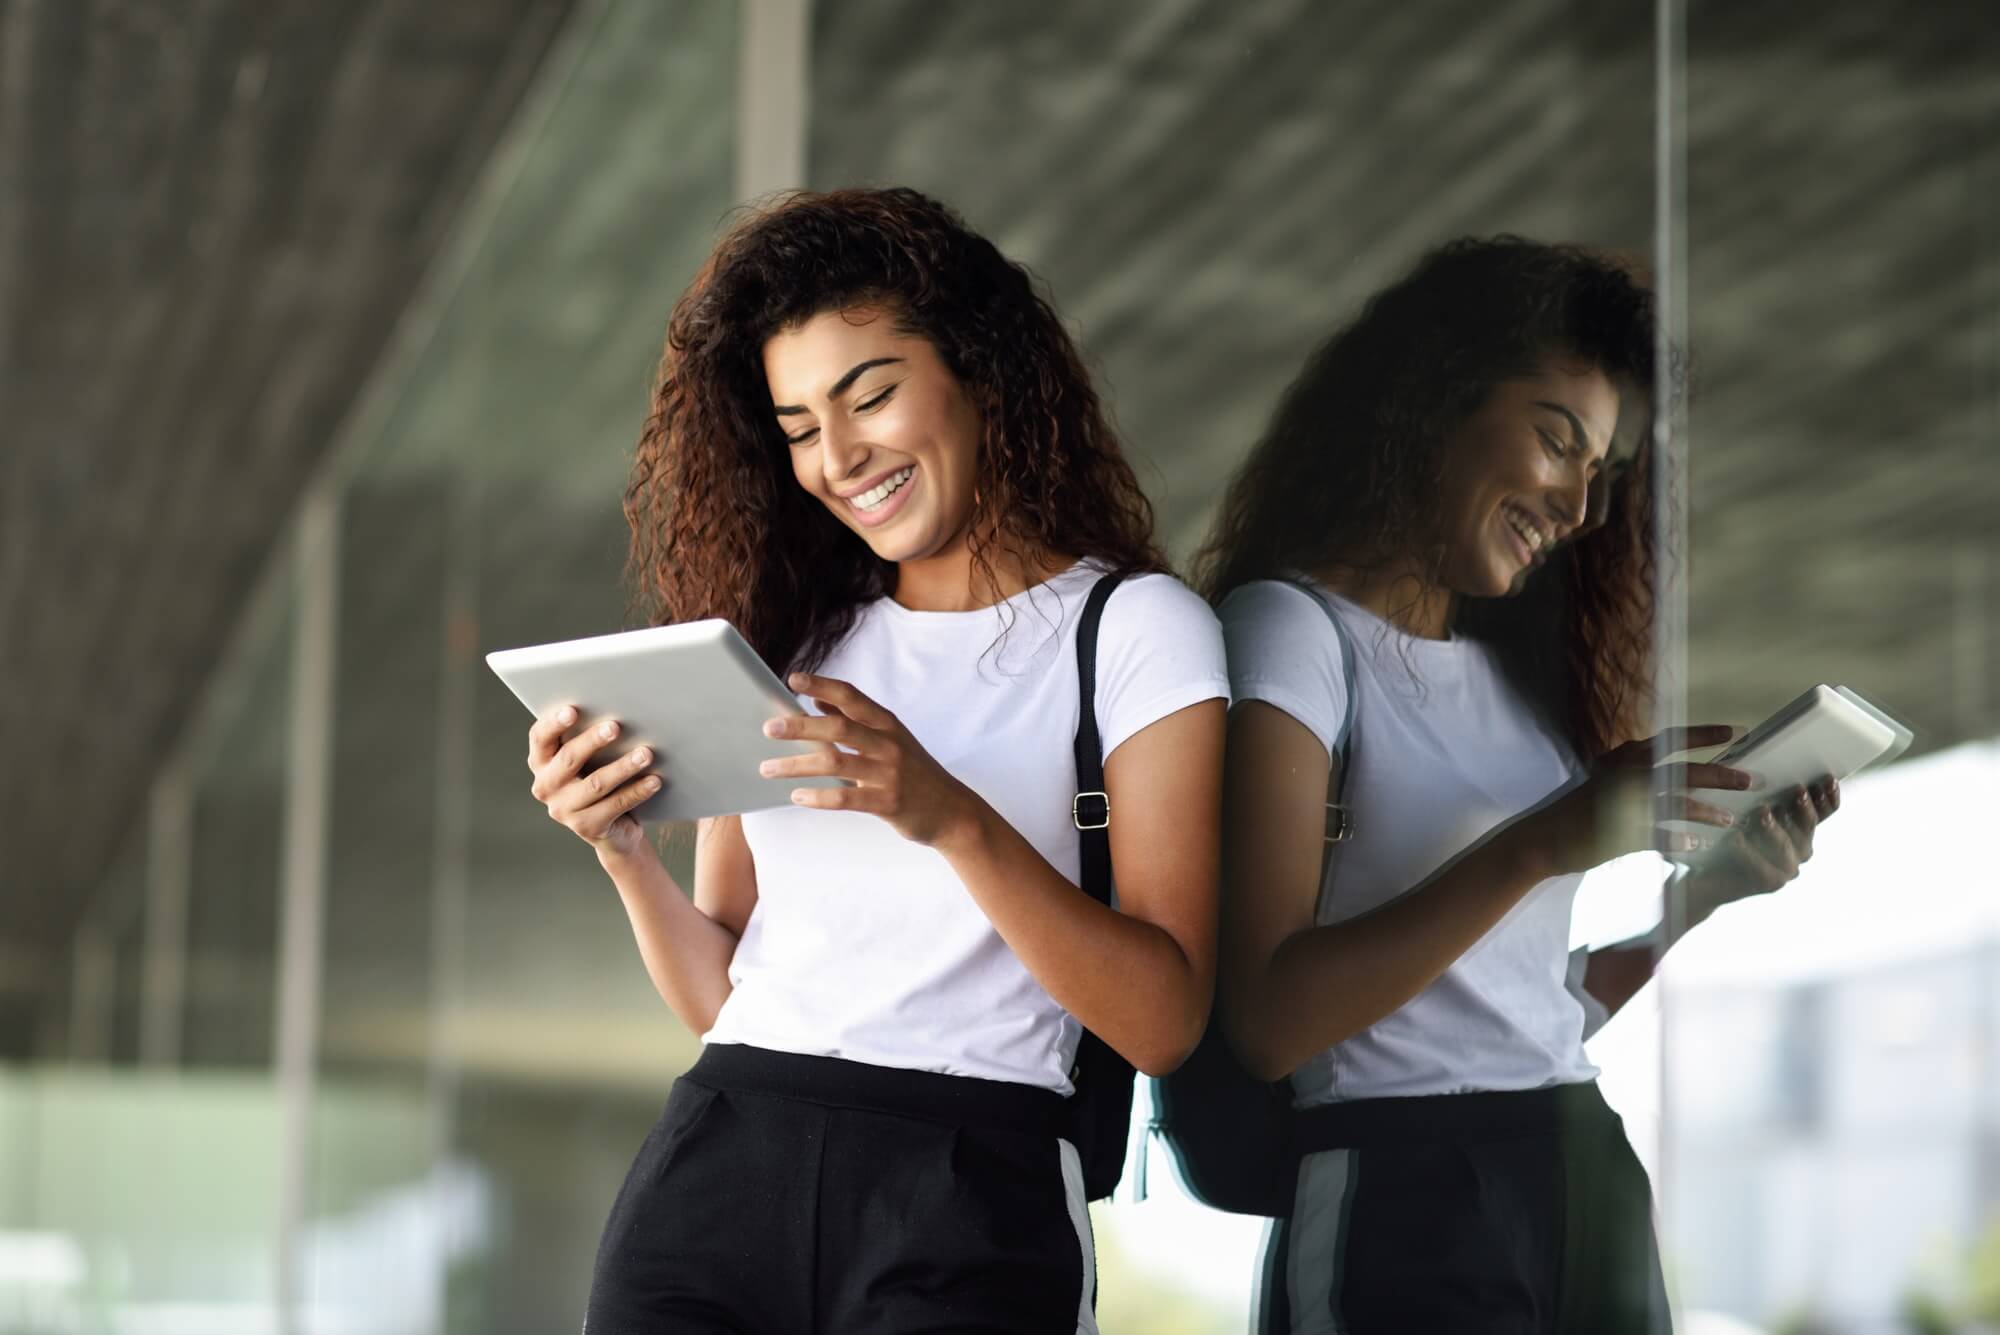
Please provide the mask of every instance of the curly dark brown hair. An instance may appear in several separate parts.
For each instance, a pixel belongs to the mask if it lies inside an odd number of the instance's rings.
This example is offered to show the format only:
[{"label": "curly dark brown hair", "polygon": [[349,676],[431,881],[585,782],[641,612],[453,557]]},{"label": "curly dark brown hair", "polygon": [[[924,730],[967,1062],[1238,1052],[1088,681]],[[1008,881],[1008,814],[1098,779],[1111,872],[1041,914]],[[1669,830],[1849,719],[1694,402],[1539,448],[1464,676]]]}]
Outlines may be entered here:
[{"label": "curly dark brown hair", "polygon": [[1652,642],[1656,543],[1652,519],[1651,402],[1656,357],[1654,305],[1649,283],[1636,263],[1608,252],[1503,236],[1454,240],[1427,253],[1407,276],[1372,297],[1359,316],[1313,353],[1228,490],[1214,529],[1195,559],[1196,585],[1214,602],[1242,583],[1295,571],[1372,570],[1415,555],[1436,589],[1444,551],[1436,520],[1446,443],[1502,381],[1532,373],[1552,356],[1596,366],[1641,405],[1630,456],[1608,464],[1591,490],[1591,528],[1566,544],[1512,598],[1457,598],[1453,630],[1491,644],[1508,676],[1553,730],[1586,762],[1643,731],[1654,686]]},{"label": "curly dark brown hair", "polygon": [[907,332],[930,340],[984,421],[969,534],[976,582],[997,593],[992,556],[1003,552],[1032,569],[1060,557],[1094,558],[1115,571],[1166,570],[1152,535],[1153,516],[1074,344],[1029,271],[968,228],[952,209],[911,189],[893,188],[789,194],[751,211],[727,232],[672,312],[652,403],[625,491],[624,510],[631,532],[627,569],[635,618],[654,625],[716,616],[730,620],[773,668],[812,670],[840,642],[864,604],[893,591],[895,571],[796,483],[761,365],[765,341],[826,311],[880,305]]}]

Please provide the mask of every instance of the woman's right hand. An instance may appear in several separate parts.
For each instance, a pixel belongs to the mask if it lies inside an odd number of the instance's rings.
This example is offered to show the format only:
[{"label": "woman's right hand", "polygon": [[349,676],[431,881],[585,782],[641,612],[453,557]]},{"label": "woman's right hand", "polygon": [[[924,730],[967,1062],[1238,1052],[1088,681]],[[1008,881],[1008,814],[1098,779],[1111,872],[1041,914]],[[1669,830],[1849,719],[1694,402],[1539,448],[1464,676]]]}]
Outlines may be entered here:
[{"label": "woman's right hand", "polygon": [[583,768],[593,755],[615,739],[620,729],[616,720],[600,720],[576,736],[565,740],[564,734],[578,719],[575,706],[565,706],[530,727],[527,763],[534,777],[530,793],[545,806],[551,818],[593,846],[601,854],[628,855],[643,844],[642,826],[629,812],[662,789],[664,777],[647,772],[653,756],[645,746],[585,773]]},{"label": "woman's right hand", "polygon": [[1583,872],[1621,856],[1638,851],[1684,852],[1695,846],[1697,837],[1661,828],[1661,821],[1676,820],[1728,829],[1735,822],[1731,813],[1693,795],[1693,790],[1746,790],[1754,784],[1751,774],[1712,762],[1655,763],[1654,756],[1707,748],[1731,741],[1737,730],[1723,724],[1672,729],[1656,737],[1629,742],[1604,755],[1585,780],[1529,818],[1541,822],[1554,857],[1556,874]]}]

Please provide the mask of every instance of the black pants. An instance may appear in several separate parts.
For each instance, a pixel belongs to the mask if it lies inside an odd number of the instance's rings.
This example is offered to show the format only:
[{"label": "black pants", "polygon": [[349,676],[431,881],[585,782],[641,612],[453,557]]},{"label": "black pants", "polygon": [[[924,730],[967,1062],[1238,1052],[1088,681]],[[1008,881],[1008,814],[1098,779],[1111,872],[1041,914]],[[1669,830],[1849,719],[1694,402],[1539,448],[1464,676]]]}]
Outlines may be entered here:
[{"label": "black pants", "polygon": [[1651,1335],[1672,1330],[1653,1230],[1649,1185],[1616,1116],[1589,1083],[1532,1091],[1368,1100],[1313,1109],[1300,1115],[1297,1193],[1291,1217],[1275,1222],[1265,1248],[1254,1329],[1261,1335],[1451,1332],[1455,1335]]},{"label": "black pants", "polygon": [[674,1087],[616,1199],[598,1252],[584,1335],[663,1335],[686,1332],[780,1335],[975,1332],[1064,1335],[1093,1331],[1094,1262],[1076,1152],[1058,1137],[1064,1101],[1053,1091],[721,1044],[710,1046]]}]

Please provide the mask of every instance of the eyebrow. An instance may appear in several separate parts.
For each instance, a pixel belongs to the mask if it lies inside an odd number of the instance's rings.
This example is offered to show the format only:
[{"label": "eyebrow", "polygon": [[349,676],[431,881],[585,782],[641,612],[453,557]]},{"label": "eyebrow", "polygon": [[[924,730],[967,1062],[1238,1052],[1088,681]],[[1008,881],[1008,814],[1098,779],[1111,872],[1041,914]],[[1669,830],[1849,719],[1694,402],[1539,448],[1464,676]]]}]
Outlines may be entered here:
[{"label": "eyebrow", "polygon": [[[828,400],[837,400],[849,390],[860,376],[868,370],[878,366],[900,363],[905,359],[898,357],[884,357],[864,361],[852,367],[830,387],[827,394]],[[774,405],[774,412],[780,416],[804,414],[807,410],[803,405]]]},{"label": "eyebrow", "polygon": [[1572,411],[1560,404],[1548,401],[1535,401],[1535,405],[1557,413],[1567,420],[1580,446],[1587,452],[1591,447],[1590,437],[1579,419]]}]

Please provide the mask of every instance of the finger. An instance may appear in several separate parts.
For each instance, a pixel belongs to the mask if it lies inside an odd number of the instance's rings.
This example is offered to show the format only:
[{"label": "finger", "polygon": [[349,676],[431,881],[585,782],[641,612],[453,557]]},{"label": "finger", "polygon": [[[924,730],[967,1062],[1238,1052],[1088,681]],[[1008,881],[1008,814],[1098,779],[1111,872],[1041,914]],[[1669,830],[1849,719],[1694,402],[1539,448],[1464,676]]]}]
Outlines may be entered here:
[{"label": "finger", "polygon": [[1785,858],[1774,844],[1771,830],[1761,826],[1761,820],[1747,825],[1741,837],[1729,840],[1728,853],[1742,874],[1761,892],[1775,889],[1787,883],[1794,873],[1783,865]]},{"label": "finger", "polygon": [[1787,813],[1778,806],[1770,806],[1762,809],[1751,823],[1751,844],[1782,876],[1781,884],[1795,877],[1801,861],[1795,832]]},{"label": "finger", "polygon": [[783,716],[767,721],[763,728],[765,735],[772,738],[814,741],[842,745],[858,751],[866,751],[881,741],[881,734],[856,722],[841,713],[821,716],[800,715]]},{"label": "finger", "polygon": [[1804,786],[1795,791],[1787,806],[1786,815],[1795,835],[1804,837],[1807,848],[1820,819],[1819,808],[1810,790]]},{"label": "finger", "polygon": [[1675,754],[1686,751],[1703,749],[1727,743],[1739,735],[1739,729],[1729,725],[1696,725],[1685,727],[1668,729],[1646,740],[1641,745],[1654,754]]},{"label": "finger", "polygon": [[538,800],[547,802],[574,779],[590,756],[617,736],[619,725],[613,720],[603,720],[561,745],[550,758],[535,768],[536,778],[531,790]]},{"label": "finger", "polygon": [[1743,770],[1710,762],[1678,762],[1659,766],[1658,770],[1670,789],[1696,789],[1747,790],[1754,786],[1755,777]]},{"label": "finger", "polygon": [[1669,856],[1698,854],[1706,852],[1716,846],[1716,839],[1693,832],[1660,829],[1656,830],[1656,850]]},{"label": "finger", "polygon": [[580,772],[590,757],[617,738],[623,727],[616,719],[602,719],[563,745],[553,763],[560,767],[558,771],[559,781]]},{"label": "finger", "polygon": [[896,721],[892,714],[849,683],[839,679],[795,672],[788,680],[793,689],[865,726],[882,731],[892,730]]},{"label": "finger", "polygon": [[530,727],[527,763],[531,769],[539,768],[554,755],[567,728],[575,722],[577,715],[574,705],[564,705],[544,719],[539,719]]},{"label": "finger", "polygon": [[1822,822],[1838,810],[1840,799],[1838,780],[1831,775],[1827,775],[1814,788],[1814,801],[1819,818]]},{"label": "finger", "polygon": [[863,811],[868,810],[863,788],[842,786],[837,788],[829,787],[813,787],[794,789],[790,795],[791,802],[796,806],[825,810],[852,810]]},{"label": "finger", "polygon": [[615,758],[585,773],[579,774],[560,787],[550,804],[553,811],[581,812],[613,795],[618,789],[652,764],[654,758],[650,748],[640,747],[624,756]]},{"label": "finger", "polygon": [[1665,795],[1660,801],[1659,819],[1678,819],[1727,829],[1736,824],[1736,817],[1728,810],[1683,794]]},{"label": "finger", "polygon": [[575,832],[589,839],[602,838],[616,820],[659,792],[666,786],[664,778],[658,775],[646,775],[620,786],[608,797],[577,812],[568,823]]},{"label": "finger", "polygon": [[862,756],[836,751],[831,751],[768,759],[760,763],[759,774],[765,778],[788,779],[811,777],[837,777],[859,783],[879,781],[884,771],[881,765]]}]

